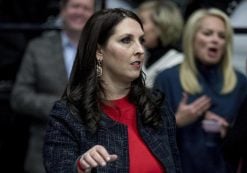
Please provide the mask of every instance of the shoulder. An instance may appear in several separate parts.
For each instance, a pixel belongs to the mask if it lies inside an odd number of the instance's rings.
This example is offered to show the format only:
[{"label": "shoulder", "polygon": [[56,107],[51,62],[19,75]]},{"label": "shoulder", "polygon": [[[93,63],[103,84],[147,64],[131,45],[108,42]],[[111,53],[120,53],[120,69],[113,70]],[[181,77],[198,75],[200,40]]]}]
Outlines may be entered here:
[{"label": "shoulder", "polygon": [[[164,70],[158,74],[155,80],[154,86],[159,85],[161,85],[163,83],[167,85],[171,84],[171,82],[175,80],[175,81],[179,81],[179,66],[181,65],[178,65],[174,66],[170,68]],[[172,81],[169,83],[167,83],[167,81]]]},{"label": "shoulder", "polygon": [[236,71],[237,84],[236,85],[234,90],[238,93],[239,100],[241,100],[241,98],[246,98],[247,96],[247,79],[245,75],[240,72]]},{"label": "shoulder", "polygon": [[51,115],[58,116],[58,117],[61,116],[61,117],[64,116],[64,115],[69,113],[69,109],[66,101],[64,100],[60,100],[56,101],[51,111]]},{"label": "shoulder", "polygon": [[174,116],[174,115],[168,104],[167,99],[165,94],[159,90],[155,89],[154,89],[150,91],[152,102],[158,103],[160,105],[159,108],[162,113],[163,114],[164,114],[169,117]]},{"label": "shoulder", "polygon": [[[51,45],[55,43],[53,42],[60,42],[61,40],[60,36],[60,32],[56,31],[47,31],[49,32],[45,32],[40,36],[30,41],[29,46],[33,47],[37,46]],[[36,47],[38,48],[40,47]]]},{"label": "shoulder", "polygon": [[247,77],[242,73],[236,70],[235,71],[237,78],[238,81],[245,82],[246,84],[247,80]]},{"label": "shoulder", "polygon": [[163,55],[160,59],[155,62],[153,66],[157,68],[159,72],[172,67],[182,63],[183,59],[184,59],[183,54],[174,49],[172,49],[170,50]]},{"label": "shoulder", "polygon": [[247,90],[247,77],[242,73],[238,71],[235,71],[237,79],[237,87],[244,88],[244,90]]},{"label": "shoulder", "polygon": [[50,113],[50,117],[51,119],[55,119],[61,122],[72,123],[74,125],[78,124],[82,124],[80,118],[75,116],[72,112],[69,106],[67,101],[65,100],[59,100],[57,101],[56,101]]},{"label": "shoulder", "polygon": [[177,74],[178,74],[179,70],[179,66],[181,65],[177,65],[175,66],[174,66],[170,68],[168,68],[159,73],[157,77],[161,78],[160,77],[162,78],[165,77],[171,77]]},{"label": "shoulder", "polygon": [[175,49],[172,49],[170,50],[161,57],[163,58],[167,58],[165,57],[173,58],[170,60],[174,59],[177,60],[182,61],[184,57],[182,53],[179,51]]},{"label": "shoulder", "polygon": [[78,139],[78,135],[84,134],[84,133],[89,130],[86,127],[85,123],[83,123],[81,119],[77,117],[72,112],[67,102],[63,100],[56,101],[49,115],[49,120],[47,130],[47,134],[48,132],[49,136],[55,136],[54,133],[57,136],[64,136],[64,134],[66,134],[70,136],[72,135],[73,137],[71,138],[75,138]]}]

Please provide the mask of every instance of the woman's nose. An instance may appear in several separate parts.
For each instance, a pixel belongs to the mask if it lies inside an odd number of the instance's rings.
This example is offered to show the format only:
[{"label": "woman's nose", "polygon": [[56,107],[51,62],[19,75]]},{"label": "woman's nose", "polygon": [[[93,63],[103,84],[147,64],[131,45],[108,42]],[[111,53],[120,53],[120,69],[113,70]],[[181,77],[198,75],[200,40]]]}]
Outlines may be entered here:
[{"label": "woman's nose", "polygon": [[144,54],[145,50],[144,52],[144,47],[141,43],[137,43],[136,48],[136,53],[143,54]]},{"label": "woman's nose", "polygon": [[212,37],[213,42],[217,42],[218,43],[221,39],[219,35],[218,34],[214,34]]}]

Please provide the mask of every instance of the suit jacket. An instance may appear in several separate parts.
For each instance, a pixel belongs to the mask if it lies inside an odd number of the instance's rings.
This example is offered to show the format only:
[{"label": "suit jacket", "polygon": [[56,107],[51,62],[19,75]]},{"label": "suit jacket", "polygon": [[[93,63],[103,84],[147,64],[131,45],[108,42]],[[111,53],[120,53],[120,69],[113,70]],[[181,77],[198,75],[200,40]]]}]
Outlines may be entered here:
[{"label": "suit jacket", "polygon": [[[42,36],[31,41],[27,48],[17,76],[17,78],[12,92],[11,99],[11,106],[16,112],[30,116],[32,120],[31,129],[31,135],[28,154],[26,164],[30,164],[30,167],[35,167],[37,162],[37,169],[43,166],[42,165],[41,157],[44,133],[49,113],[55,101],[59,99],[64,91],[66,86],[67,80],[67,76],[64,62],[61,35],[59,32],[51,32],[45,32]],[[30,172],[38,172],[40,171],[32,170]]]},{"label": "suit jacket", "polygon": [[55,100],[56,100],[60,97],[64,90],[67,82],[67,76],[63,56],[63,51],[62,46],[61,37],[60,33],[56,32],[43,33],[42,37],[36,39],[32,41],[28,46],[21,65],[12,94],[11,100],[11,104],[14,110],[21,113],[29,115],[36,119],[46,121]]},{"label": "suit jacket", "polygon": [[[125,173],[129,172],[129,165],[128,134],[126,126],[113,120],[106,115],[102,113],[101,119],[96,133],[92,134],[84,122],[78,117],[72,115],[68,106],[65,101],[58,101],[51,112],[51,119],[50,119],[45,138],[44,151],[44,161],[47,173],[68,173],[77,172],[75,168],[77,158],[95,145],[102,145],[107,149],[109,153],[118,155],[118,159],[116,161],[109,163],[104,167],[98,167],[91,172],[104,173]],[[143,125],[141,118],[141,113],[137,114],[137,123],[139,132],[143,140],[153,154],[165,168],[167,173],[181,173],[181,168],[179,155],[176,143],[176,136],[175,117],[166,104],[163,108],[162,118],[163,120],[163,126],[157,130]]]}]

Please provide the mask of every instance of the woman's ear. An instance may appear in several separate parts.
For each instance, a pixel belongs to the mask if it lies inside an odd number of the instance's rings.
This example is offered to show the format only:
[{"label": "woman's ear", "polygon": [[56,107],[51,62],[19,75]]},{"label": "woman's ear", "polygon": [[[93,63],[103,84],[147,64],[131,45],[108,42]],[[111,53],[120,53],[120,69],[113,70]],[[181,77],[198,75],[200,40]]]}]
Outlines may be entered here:
[{"label": "woman's ear", "polygon": [[101,46],[98,45],[97,47],[96,56],[97,60],[98,60],[102,61],[103,59],[103,51],[101,47]]}]

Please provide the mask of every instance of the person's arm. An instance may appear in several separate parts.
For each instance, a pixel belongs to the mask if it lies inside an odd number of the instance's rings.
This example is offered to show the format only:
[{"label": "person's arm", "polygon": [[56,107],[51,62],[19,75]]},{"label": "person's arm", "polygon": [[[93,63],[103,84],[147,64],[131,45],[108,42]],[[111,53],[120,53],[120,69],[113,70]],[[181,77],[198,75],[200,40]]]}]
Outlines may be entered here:
[{"label": "person's arm", "polygon": [[70,172],[77,173],[87,173],[91,172],[91,169],[101,166],[106,166],[108,162],[116,161],[117,155],[113,154],[109,154],[107,150],[103,146],[99,145],[94,145],[83,153],[80,152],[83,145],[84,147],[86,142],[85,131],[85,126],[81,124],[78,120],[69,113],[68,109],[64,103],[57,102],[51,112],[49,121],[46,133],[43,151],[44,164],[46,169],[47,173],[66,173]]},{"label": "person's arm", "polygon": [[77,158],[77,169],[78,173],[90,173],[92,169],[98,167],[102,167],[106,166],[108,162],[111,162],[116,160],[117,159],[117,155],[113,154],[109,154],[107,150],[103,147],[105,146],[98,145],[96,145],[94,146],[80,156],[78,160]]},{"label": "person's arm", "polygon": [[78,171],[75,168],[77,158],[79,157],[79,142],[83,142],[78,140],[79,134],[76,133],[76,124],[78,124],[73,117],[71,117],[65,103],[57,102],[54,106],[50,114],[50,118],[48,124],[44,141],[43,154],[44,165],[47,173],[66,173],[70,172],[75,173]]},{"label": "person's arm", "polygon": [[198,98],[191,103],[188,103],[188,94],[184,93],[183,92],[183,96],[178,106],[177,110],[175,114],[176,119],[176,123],[178,127],[183,127],[189,125],[197,120],[204,115],[205,112],[210,108],[211,104],[211,99],[205,95],[202,96]]},{"label": "person's arm", "polygon": [[[211,111],[206,111],[204,118],[203,122],[202,120],[203,129],[206,131],[220,133],[222,139],[223,138],[226,136],[229,125],[229,124],[225,118],[221,115],[219,115]],[[210,126],[210,121],[211,123],[213,122],[212,126]],[[207,124],[209,121],[209,126],[207,126]],[[206,125],[205,123],[206,121]]]},{"label": "person's arm", "polygon": [[[157,77],[154,84],[154,89],[157,89],[164,93],[168,103],[172,109],[175,113],[177,127],[183,127],[188,125],[194,122],[204,115],[202,114],[207,110],[208,110],[211,105],[211,99],[205,95],[200,97],[192,102],[193,103],[188,103],[188,97],[189,97],[187,93],[182,93],[182,90],[178,88],[180,87],[174,88],[175,85],[170,85],[178,81],[174,81],[174,79],[170,77],[173,73],[166,73],[165,71],[160,74]],[[177,107],[173,104],[176,104],[174,100],[174,95],[171,95],[171,93],[175,93],[174,90],[176,90],[176,95],[182,95],[180,102]],[[177,83],[177,85],[181,84]]]},{"label": "person's arm", "polygon": [[[46,120],[51,109],[54,103],[58,98],[58,97],[51,94],[42,93],[37,91],[37,85],[39,85],[37,82],[37,77],[38,77],[36,73],[37,68],[34,56],[37,56],[38,53],[35,51],[39,48],[36,48],[37,44],[33,44],[31,43],[27,49],[19,70],[17,77],[11,96],[11,105],[14,110],[20,113],[33,116],[36,118]],[[41,84],[44,85],[48,85],[46,84]]]}]

